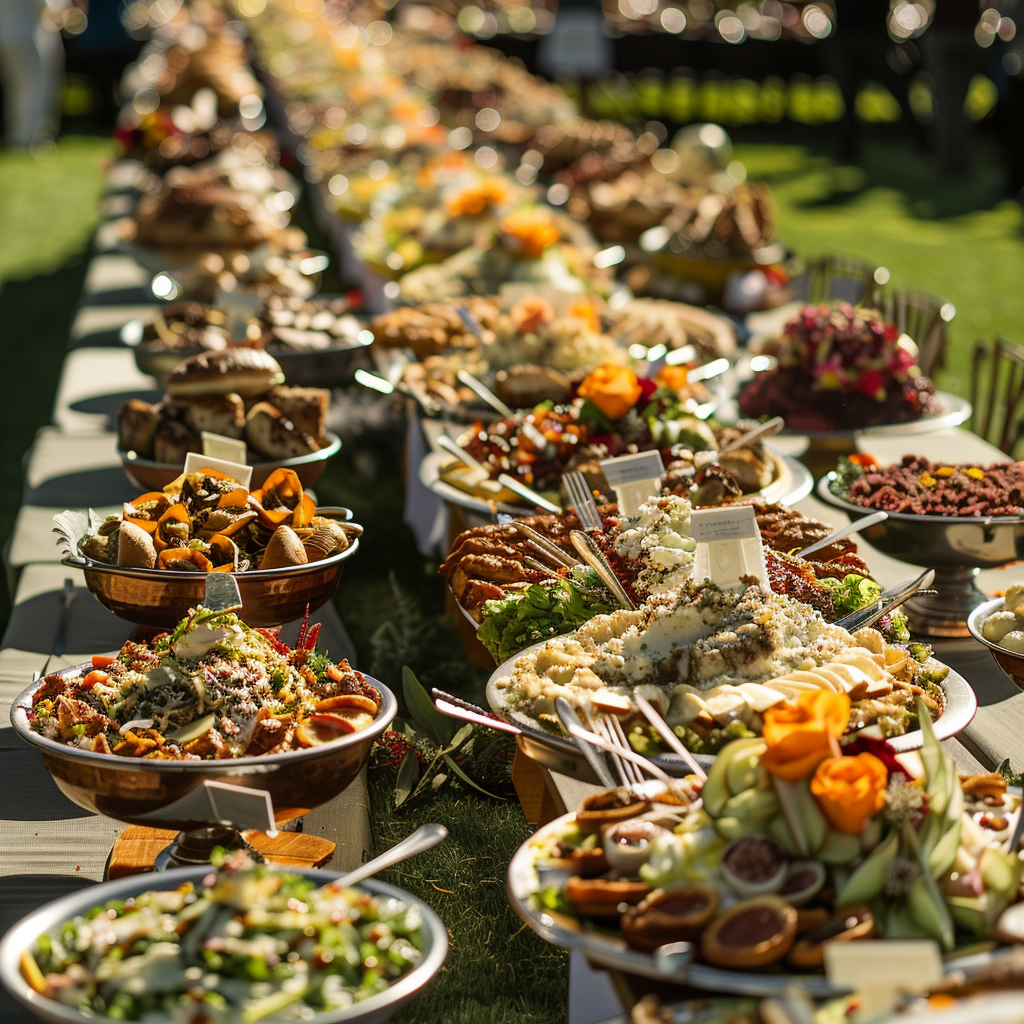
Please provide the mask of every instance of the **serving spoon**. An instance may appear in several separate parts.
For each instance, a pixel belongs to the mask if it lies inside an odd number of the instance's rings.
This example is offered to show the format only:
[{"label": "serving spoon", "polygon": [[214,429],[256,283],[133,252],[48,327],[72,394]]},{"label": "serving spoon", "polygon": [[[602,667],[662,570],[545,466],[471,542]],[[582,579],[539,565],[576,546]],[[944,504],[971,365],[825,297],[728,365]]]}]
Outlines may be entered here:
[{"label": "serving spoon", "polygon": [[846,526],[833,531],[821,539],[796,552],[795,558],[805,558],[809,554],[825,548],[848,536],[855,534],[884,521],[888,518],[888,512],[880,510],[850,523]]},{"label": "serving spoon", "polygon": [[373,875],[379,871],[432,848],[446,838],[448,831],[443,825],[436,823],[429,823],[423,825],[406,838],[383,853],[324,886],[325,890],[340,890],[351,886]]}]

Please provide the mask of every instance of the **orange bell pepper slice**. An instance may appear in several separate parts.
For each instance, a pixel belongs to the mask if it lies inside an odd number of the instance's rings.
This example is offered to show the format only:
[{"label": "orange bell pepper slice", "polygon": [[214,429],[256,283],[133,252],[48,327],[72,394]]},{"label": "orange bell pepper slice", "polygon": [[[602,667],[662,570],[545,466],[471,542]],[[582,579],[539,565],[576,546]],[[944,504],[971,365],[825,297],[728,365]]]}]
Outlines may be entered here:
[{"label": "orange bell pepper slice", "polygon": [[88,673],[83,679],[79,687],[84,690],[89,690],[97,683],[103,682],[109,679],[109,674],[100,670],[95,670]]},{"label": "orange bell pepper slice", "polygon": [[[159,518],[165,512],[168,505],[168,497],[161,492],[148,492],[131,501],[123,504],[122,516],[124,520],[138,526],[151,534],[156,531]],[[157,503],[156,515],[147,511],[147,518],[138,514],[139,506],[151,502]]]},{"label": "orange bell pepper slice", "polygon": [[209,559],[200,551],[190,548],[167,548],[159,553],[157,561],[157,568],[172,570],[184,570],[184,563],[190,563],[196,566],[197,571],[204,572],[213,571],[213,566]]},{"label": "orange bell pepper slice", "polygon": [[246,506],[248,499],[248,492],[242,487],[238,487],[222,495],[219,499],[217,504],[217,508]]},{"label": "orange bell pepper slice", "polygon": [[272,529],[291,521],[293,525],[301,526],[306,524],[311,520],[315,507],[311,499],[307,499],[298,476],[293,470],[281,467],[272,472],[264,483],[263,487],[252,491],[250,497],[257,508],[260,520],[264,525]]},{"label": "orange bell pepper slice", "polygon": [[316,509],[315,503],[309,495],[303,494],[302,499],[294,511],[292,521],[292,528],[298,528],[307,526],[315,515]]},{"label": "orange bell pepper slice", "polygon": [[185,523],[189,528],[191,534],[191,518],[181,502],[170,505],[159,519],[154,534],[154,545],[158,554],[169,547],[169,541],[164,539],[165,525],[176,523]]},{"label": "orange bell pepper slice", "polygon": [[226,533],[218,533],[208,540],[211,551],[210,557],[212,562],[217,563],[218,569],[226,565],[226,571],[233,570],[237,556],[237,547]]},{"label": "orange bell pepper slice", "polygon": [[99,655],[95,655],[91,657],[91,662],[94,669],[101,669],[106,668],[115,663],[118,659],[114,656]]}]

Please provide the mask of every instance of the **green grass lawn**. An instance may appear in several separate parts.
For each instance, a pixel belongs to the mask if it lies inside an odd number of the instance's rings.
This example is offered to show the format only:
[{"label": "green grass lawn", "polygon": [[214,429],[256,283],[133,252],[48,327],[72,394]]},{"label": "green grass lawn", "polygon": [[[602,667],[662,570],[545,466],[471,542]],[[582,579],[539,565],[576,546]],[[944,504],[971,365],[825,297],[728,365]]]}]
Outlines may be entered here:
[{"label": "green grass lawn", "polygon": [[[0,343],[4,372],[3,400],[0,404],[0,434],[3,456],[0,460],[0,539],[8,539],[23,492],[22,457],[38,428],[50,422],[55,390],[67,344],[69,328],[85,273],[92,234],[98,220],[98,201],[104,190],[103,166],[114,150],[108,139],[72,136],[61,139],[55,152],[43,154],[37,159],[25,153],[0,150]],[[0,622],[6,622],[9,610],[6,588],[0,588]]]},{"label": "green grass lawn", "polygon": [[802,256],[834,251],[860,256],[889,268],[893,285],[911,287],[934,294],[956,306],[945,369],[936,376],[939,387],[967,396],[970,353],[974,340],[1000,333],[1024,345],[1024,234],[1024,212],[1017,202],[999,198],[999,168],[984,142],[978,147],[972,176],[962,180],[940,179],[931,161],[911,147],[877,137],[865,145],[860,166],[839,165],[825,152],[809,145],[738,144],[735,155],[747,165],[749,178],[767,181],[777,201],[779,234],[784,242]]}]

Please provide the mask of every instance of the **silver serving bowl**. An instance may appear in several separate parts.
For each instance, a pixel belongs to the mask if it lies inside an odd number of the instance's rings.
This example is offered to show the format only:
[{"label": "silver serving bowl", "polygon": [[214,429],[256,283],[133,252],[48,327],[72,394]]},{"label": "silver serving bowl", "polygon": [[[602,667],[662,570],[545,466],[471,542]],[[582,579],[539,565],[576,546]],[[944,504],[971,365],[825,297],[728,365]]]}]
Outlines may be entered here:
[{"label": "silver serving bowl", "polygon": [[[200,883],[211,869],[207,866],[174,869],[162,873],[137,875],[88,887],[47,904],[23,918],[8,931],[0,943],[0,980],[12,996],[40,1020],[54,1024],[95,1024],[96,1017],[49,999],[33,991],[20,973],[19,960],[22,950],[31,949],[40,935],[58,928],[65,922],[111,900],[124,900],[150,890],[172,890],[186,882]],[[428,905],[402,890],[375,880],[361,882],[359,886],[373,896],[398,899],[417,908],[421,916],[424,946],[422,959],[411,971],[384,991],[345,1009],[321,1012],[306,1019],[306,1024],[380,1024],[421,991],[440,969],[448,952],[448,938],[444,923]],[[290,873],[302,875],[321,886],[343,877],[337,872],[308,869],[290,869]],[[159,1018],[171,1024],[171,1018]]]},{"label": "silver serving bowl", "polygon": [[[304,488],[311,487],[326,469],[327,460],[339,452],[343,442],[335,433],[326,432],[327,443],[323,448],[305,455],[285,459],[252,463],[251,489],[260,487],[274,470],[281,468],[289,468],[294,470]],[[159,462],[138,456],[136,452],[116,449],[130,482],[144,491],[160,491],[183,473],[183,467],[175,463]]]},{"label": "silver serving bowl", "polygon": [[[87,587],[102,605],[116,615],[136,624],[170,629],[187,615],[189,610],[204,601],[207,573],[183,572],[112,565],[69,553],[62,560],[62,565],[83,570]],[[337,589],[347,560],[358,550],[359,541],[356,537],[345,550],[330,557],[300,565],[271,569],[257,569],[231,574],[237,582],[242,605],[239,615],[251,626],[260,627],[279,625],[302,617],[308,607],[313,612],[326,603]],[[324,507],[317,509],[316,515],[347,521],[351,519],[350,509]]]},{"label": "silver serving bowl", "polygon": [[[366,680],[380,692],[382,702],[371,726],[324,745],[262,756],[218,760],[182,761],[124,757],[81,750],[43,736],[30,728],[28,716],[34,694],[44,683],[37,680],[20,693],[11,707],[11,723],[21,738],[39,750],[44,763],[59,789],[74,803],[86,810],[131,824],[186,830],[214,823],[181,816],[171,806],[208,780],[269,792],[278,824],[299,817],[341,793],[355,778],[367,758],[373,742],[389,725],[397,713],[397,702],[390,689],[368,676]],[[62,670],[59,675],[73,678],[93,669],[90,663]]]},{"label": "silver serving bowl", "polygon": [[996,662],[1003,671],[1019,688],[1024,689],[1024,655],[1013,652],[985,638],[982,629],[985,619],[993,614],[1004,610],[1004,598],[996,598],[979,605],[972,611],[967,621],[967,626],[971,636],[988,648]]},{"label": "silver serving bowl", "polygon": [[[1024,517],[957,517],[889,512],[887,520],[863,531],[862,536],[881,552],[903,562],[936,569],[934,587],[939,596],[910,598],[904,605],[913,630],[936,636],[968,636],[966,621],[972,611],[987,599],[975,584],[974,578],[981,569],[997,568],[1024,557]],[[817,492],[822,501],[844,512],[853,520],[863,518],[877,510],[851,503],[833,493],[829,486],[838,478],[833,471],[819,481]]]}]

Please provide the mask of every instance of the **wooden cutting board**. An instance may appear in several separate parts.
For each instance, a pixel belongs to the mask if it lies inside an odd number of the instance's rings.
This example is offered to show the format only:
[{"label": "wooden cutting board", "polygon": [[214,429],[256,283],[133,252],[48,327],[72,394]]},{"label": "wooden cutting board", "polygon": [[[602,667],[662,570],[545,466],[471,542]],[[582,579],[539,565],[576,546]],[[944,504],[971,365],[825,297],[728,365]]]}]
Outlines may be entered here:
[{"label": "wooden cutting board", "polygon": [[[271,864],[287,867],[312,868],[324,866],[333,856],[335,844],[319,836],[293,832],[280,832],[274,839],[256,830],[242,831],[243,838]],[[177,836],[177,831],[134,826],[126,827],[115,842],[108,863],[107,878],[111,880],[130,875],[152,871],[155,858]]]}]

